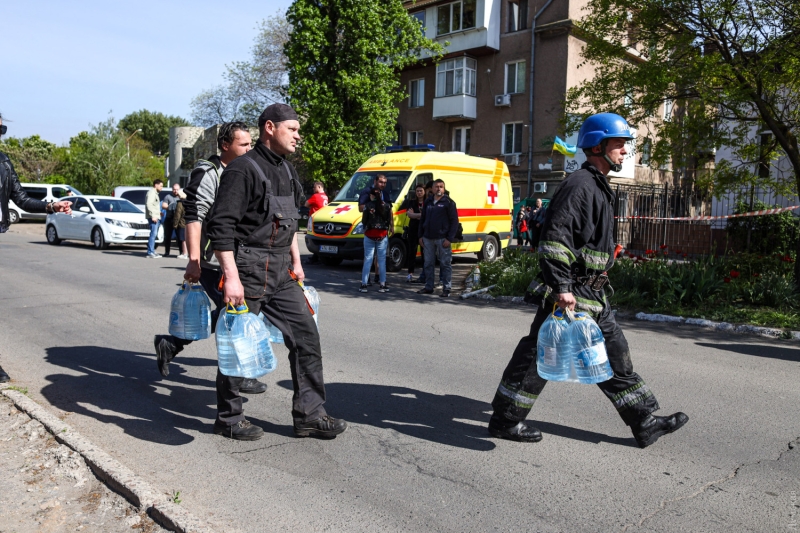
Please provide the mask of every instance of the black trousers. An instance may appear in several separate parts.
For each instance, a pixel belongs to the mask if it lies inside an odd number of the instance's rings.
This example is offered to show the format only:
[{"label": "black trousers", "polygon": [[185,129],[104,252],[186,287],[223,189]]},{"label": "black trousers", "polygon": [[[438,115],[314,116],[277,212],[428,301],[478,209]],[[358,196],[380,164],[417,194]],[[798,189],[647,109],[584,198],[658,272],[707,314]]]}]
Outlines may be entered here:
[{"label": "black trousers", "polygon": [[[163,222],[164,238],[164,255],[169,255],[172,241],[172,235],[174,228],[174,217],[166,217]],[[179,255],[181,252],[179,244]]]},{"label": "black trousers", "polygon": [[[417,239],[410,238],[405,241],[406,251],[406,266],[408,274],[414,274],[415,270],[416,262],[416,255],[418,247],[422,250]],[[413,233],[416,235],[416,232]]]},{"label": "black trousers", "polygon": [[[601,311],[593,316],[603,333],[610,365],[614,374],[612,378],[597,385],[606,396],[615,406],[620,416],[627,425],[633,425],[658,409],[659,405],[649,387],[633,369],[628,344],[607,302],[603,299]],[[520,340],[505,370],[492,403],[494,415],[512,421],[523,421],[548,382],[537,374],[537,343],[539,330],[553,309],[552,304],[539,307],[530,328],[529,334]],[[586,287],[578,287],[573,294],[585,302],[598,295]]]},{"label": "black trousers", "polygon": [[[292,415],[295,423],[308,422],[327,415],[324,409],[325,395],[320,340],[317,328],[302,289],[290,275],[291,259],[288,251],[274,252],[263,249],[241,247],[237,257],[239,275],[245,290],[245,299],[250,312],[256,314],[262,312],[283,334],[285,343],[289,351],[289,361],[293,386],[293,400]],[[239,391],[243,378],[224,376],[218,370],[216,379],[218,415],[216,424],[230,426],[244,419],[242,401]]]}]

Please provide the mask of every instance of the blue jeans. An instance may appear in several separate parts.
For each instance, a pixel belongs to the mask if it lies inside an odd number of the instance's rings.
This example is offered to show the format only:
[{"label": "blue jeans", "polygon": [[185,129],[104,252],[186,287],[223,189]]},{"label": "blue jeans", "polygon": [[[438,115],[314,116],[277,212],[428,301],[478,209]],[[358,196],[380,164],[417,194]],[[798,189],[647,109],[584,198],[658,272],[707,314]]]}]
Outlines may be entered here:
[{"label": "blue jeans", "polygon": [[155,254],[155,242],[160,224],[162,222],[153,223],[152,220],[149,220],[150,232],[148,243],[147,254],[151,255]]},{"label": "blue jeans", "polygon": [[440,263],[440,278],[443,286],[443,290],[450,291],[451,287],[452,267],[451,268],[452,252],[452,246],[445,248],[441,245],[444,239],[431,239],[423,238],[424,258],[425,289],[433,290],[435,278],[435,261],[437,257]]},{"label": "blue jeans", "polygon": [[362,269],[362,284],[367,285],[375,251],[377,250],[379,277],[380,284],[385,286],[386,280],[386,255],[388,244],[388,237],[385,237],[378,242],[366,236],[364,238],[364,261]]}]

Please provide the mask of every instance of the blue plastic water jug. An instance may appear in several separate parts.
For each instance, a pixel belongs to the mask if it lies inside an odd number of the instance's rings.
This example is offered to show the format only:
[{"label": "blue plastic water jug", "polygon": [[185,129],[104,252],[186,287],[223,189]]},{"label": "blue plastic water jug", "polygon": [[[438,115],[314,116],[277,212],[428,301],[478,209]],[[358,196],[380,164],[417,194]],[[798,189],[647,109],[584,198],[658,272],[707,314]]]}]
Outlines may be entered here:
[{"label": "blue plastic water jug", "polygon": [[257,378],[275,370],[277,361],[269,343],[269,333],[262,319],[254,314],[250,313],[246,304],[235,308],[229,303],[226,308],[225,313],[221,311],[216,328],[216,337],[219,369],[223,375],[235,377]]},{"label": "blue plastic water jug", "polygon": [[304,294],[309,305],[313,311],[313,317],[318,330],[319,330],[318,316],[320,300],[319,296],[315,288],[310,286],[306,286],[301,283],[301,287],[303,288]]},{"label": "blue plastic water jug", "polygon": [[587,384],[594,384],[606,381],[612,377],[613,373],[607,356],[606,349],[602,332],[597,324],[588,314],[580,312],[575,314],[574,318],[569,326],[568,334],[575,354],[573,361],[575,373],[580,383]]},{"label": "blue plastic water jug", "polygon": [[537,373],[544,379],[552,381],[569,381],[571,363],[573,354],[567,333],[569,325],[562,310],[558,309],[547,318],[539,330],[537,348]]},{"label": "blue plastic water jug", "polygon": [[211,304],[201,285],[196,284],[192,286],[184,300],[183,314],[184,326],[184,332],[183,339],[195,341],[210,337],[211,331]]},{"label": "blue plastic water jug", "polygon": [[284,338],[282,332],[273,324],[269,320],[262,311],[259,316],[262,318],[269,333],[269,342],[275,344],[284,344]]},{"label": "blue plastic water jug", "polygon": [[184,320],[183,316],[184,310],[184,302],[189,292],[188,289],[188,285],[185,281],[173,297],[171,302],[169,322],[169,334],[182,339],[184,334]]}]

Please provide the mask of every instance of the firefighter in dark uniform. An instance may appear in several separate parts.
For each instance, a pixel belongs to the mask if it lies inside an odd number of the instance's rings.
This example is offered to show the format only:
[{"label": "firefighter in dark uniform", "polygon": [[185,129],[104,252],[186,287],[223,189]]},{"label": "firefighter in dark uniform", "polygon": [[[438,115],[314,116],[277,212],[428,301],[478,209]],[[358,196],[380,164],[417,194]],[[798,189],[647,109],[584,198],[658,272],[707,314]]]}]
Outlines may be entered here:
[{"label": "firefighter in dark uniform", "polygon": [[[300,138],[298,117],[292,108],[284,104],[272,104],[259,117],[259,140],[254,149],[232,161],[225,170],[226,179],[221,180],[213,211],[208,221],[207,231],[223,273],[223,301],[238,305],[246,303],[251,313],[262,313],[282,332],[288,349],[294,393],[292,412],[295,436],[332,438],[346,430],[346,421],[328,416],[324,408],[325,394],[319,333],[299,282],[304,279],[296,233],[298,225],[298,210],[304,200],[296,169],[284,158],[294,151]],[[226,377],[217,372],[218,413],[214,432],[236,439],[254,440],[263,436],[263,430],[245,421],[239,389],[243,378]]]},{"label": "firefighter in dark uniform", "polygon": [[680,412],[664,417],[652,415],[660,407],[648,385],[633,370],[628,344],[612,312],[604,292],[608,279],[605,274],[614,264],[613,217],[614,195],[605,176],[611,171],[619,171],[626,152],[624,143],[633,137],[626,120],[617,114],[601,113],[588,118],[579,130],[578,147],[584,150],[588,161],[561,183],[547,209],[538,250],[540,254],[541,279],[532,281],[526,300],[539,306],[528,335],[521,339],[505,370],[492,403],[493,411],[488,430],[495,437],[525,442],[537,442],[542,439],[541,431],[524,421],[547,382],[537,374],[537,341],[539,329],[553,309],[553,302],[561,307],[588,312],[597,322],[603,334],[613,377],[597,385],[614,405],[624,422],[630,427],[639,446],[643,448],[655,442],[660,436],[675,431],[688,421],[688,416]]}]

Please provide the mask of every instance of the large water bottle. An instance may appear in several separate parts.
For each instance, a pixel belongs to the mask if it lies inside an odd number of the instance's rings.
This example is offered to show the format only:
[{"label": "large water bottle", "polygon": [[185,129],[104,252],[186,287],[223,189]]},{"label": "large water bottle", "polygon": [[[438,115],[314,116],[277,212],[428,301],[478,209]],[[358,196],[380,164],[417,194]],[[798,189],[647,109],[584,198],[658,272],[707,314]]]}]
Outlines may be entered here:
[{"label": "large water bottle", "polygon": [[269,333],[262,319],[250,312],[245,304],[234,308],[229,303],[226,310],[220,314],[216,328],[216,337],[219,369],[223,375],[235,377],[257,378],[275,370],[277,361],[269,343]]},{"label": "large water bottle", "polygon": [[188,285],[185,281],[173,297],[171,302],[169,322],[169,334],[182,339],[184,334],[184,306],[185,300],[188,294]]},{"label": "large water bottle", "polygon": [[567,333],[569,325],[562,309],[558,309],[549,316],[542,325],[538,333],[537,356],[537,373],[544,379],[552,381],[568,381],[570,377],[570,367],[573,354]]},{"label": "large water bottle", "polygon": [[597,324],[588,314],[580,312],[575,314],[575,318],[570,325],[568,334],[575,353],[573,361],[575,372],[580,383],[587,384],[594,384],[606,381],[612,377],[613,373],[608,360],[606,349],[602,332]]},{"label": "large water bottle", "polygon": [[307,286],[300,284],[303,289],[306,300],[313,311],[313,317],[318,330],[319,330],[318,316],[320,300],[319,295],[314,287]]},{"label": "large water bottle", "polygon": [[273,324],[269,320],[263,312],[259,315],[264,322],[269,334],[269,342],[273,344],[284,344],[284,338],[282,332]]},{"label": "large water bottle", "polygon": [[184,334],[181,338],[194,341],[209,338],[211,333],[211,304],[201,285],[197,284],[193,284],[184,300],[183,316],[184,324]]}]

